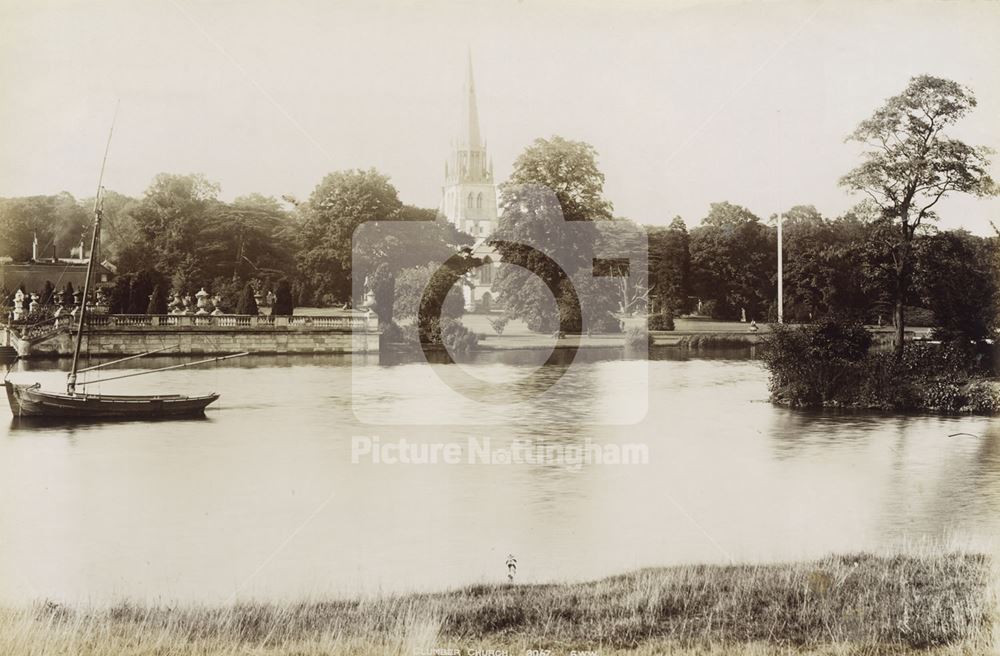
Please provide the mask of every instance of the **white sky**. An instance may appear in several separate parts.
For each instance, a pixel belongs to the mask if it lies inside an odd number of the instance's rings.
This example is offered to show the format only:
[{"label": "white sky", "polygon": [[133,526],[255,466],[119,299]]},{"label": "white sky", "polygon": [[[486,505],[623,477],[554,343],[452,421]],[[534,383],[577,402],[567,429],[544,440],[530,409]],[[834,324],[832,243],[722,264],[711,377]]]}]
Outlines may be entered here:
[{"label": "white sky", "polygon": [[[857,149],[842,139],[888,96],[901,92],[910,76],[929,72],[972,86],[981,104],[953,135],[1000,150],[1000,3],[968,0],[945,2],[561,2],[537,0],[450,3],[192,0],[0,0],[0,197],[69,191],[79,197],[93,195],[105,135],[118,97],[121,108],[106,179],[107,188],[139,196],[157,172],[200,172],[221,183],[225,200],[252,192],[306,196],[330,170],[373,166],[390,175],[404,202],[436,208],[450,139],[456,133],[467,46],[473,53],[482,127],[502,182],[519,152],[536,137],[556,134],[594,144],[616,214],[645,223],[664,223],[678,213],[694,226],[714,201],[730,200],[763,216],[806,202],[832,216],[857,202],[836,184],[839,177],[857,163]],[[979,234],[991,234],[988,218],[1000,225],[1000,200],[957,198],[941,203],[942,227],[966,227]]]}]

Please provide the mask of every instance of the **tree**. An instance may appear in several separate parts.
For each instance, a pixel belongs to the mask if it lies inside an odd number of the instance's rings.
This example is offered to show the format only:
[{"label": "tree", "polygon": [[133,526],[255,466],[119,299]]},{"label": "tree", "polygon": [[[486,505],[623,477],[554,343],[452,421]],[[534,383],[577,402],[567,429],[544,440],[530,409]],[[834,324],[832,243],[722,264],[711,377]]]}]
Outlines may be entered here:
[{"label": "tree", "polygon": [[315,188],[304,208],[304,217],[299,234],[298,266],[302,276],[317,297],[327,296],[336,301],[345,301],[351,296],[352,240],[356,228],[366,222],[394,219],[403,206],[398,197],[398,193],[387,177],[373,169],[340,171],[327,175]]},{"label": "tree", "polygon": [[166,295],[163,284],[157,284],[154,288],[149,300],[149,303],[146,309],[146,314],[151,315],[165,315],[168,311],[168,304]]},{"label": "tree", "polygon": [[541,186],[550,190],[557,196],[562,215],[566,221],[592,221],[612,219],[612,205],[603,196],[604,175],[597,166],[597,152],[589,143],[567,140],[557,135],[548,140],[540,138],[524,150],[514,163],[514,169],[506,186],[527,185]]},{"label": "tree", "polygon": [[[130,314],[142,314],[147,312],[150,306],[151,298],[157,286],[160,286],[160,275],[154,271],[148,269],[132,274],[130,282],[127,307],[126,312]],[[164,312],[156,314],[166,314]]]},{"label": "tree", "polygon": [[60,256],[68,256],[71,249],[77,246],[90,221],[90,213],[68,193],[64,192],[56,195],[0,199],[0,256],[9,256],[15,261],[26,261],[31,258],[33,242],[37,238],[40,257],[48,257],[55,253]]},{"label": "tree", "polygon": [[668,310],[672,313],[690,310],[691,279],[690,237],[683,219],[677,215],[667,228],[651,227],[649,231],[649,262],[650,294],[660,310]]},{"label": "tree", "polygon": [[[105,190],[102,195],[102,232],[100,244],[100,259],[114,262],[119,272],[128,273],[137,272],[152,265],[149,256],[150,248],[142,229],[133,215],[140,202],[138,199],[118,193],[112,190]],[[92,208],[95,201],[91,198],[81,201],[86,208]]]},{"label": "tree", "polygon": [[274,199],[255,194],[250,196],[238,198],[232,204],[215,203],[207,208],[201,230],[200,246],[197,251],[201,269],[207,278],[212,279],[228,276],[236,280],[244,281],[254,277],[282,278],[295,272],[295,242],[297,229],[290,214],[282,209],[279,202]]},{"label": "tree", "polygon": [[[169,277],[173,289],[196,289],[205,283],[209,275],[207,264],[215,261],[212,255],[213,242],[203,234],[208,223],[207,213],[220,203],[217,198],[219,186],[199,174],[179,175],[162,173],[156,176],[140,202],[131,210],[130,215],[138,227],[146,251],[139,271],[153,269]],[[142,302],[142,310],[147,306]]]},{"label": "tree", "polygon": [[774,231],[763,224],[758,217],[745,208],[726,202],[712,204],[709,213],[691,233],[690,249],[692,286],[696,295],[714,305],[717,318],[736,319],[745,311],[748,320],[765,316],[774,296],[774,276],[776,272],[776,237]]},{"label": "tree", "polygon": [[497,317],[488,318],[491,327],[498,337],[501,337],[510,319],[510,318],[507,314],[503,314]]},{"label": "tree", "polygon": [[[428,315],[428,302],[439,296],[445,299],[442,305],[441,317],[460,317],[464,312],[464,299],[460,285],[450,283],[462,274],[458,272],[453,276],[438,274],[440,266],[430,264],[402,270],[396,277],[394,304],[394,317],[401,319]],[[421,308],[422,302],[426,306]]]},{"label": "tree", "polygon": [[866,292],[865,269],[866,243],[872,232],[869,226],[853,211],[835,220],[826,219],[811,205],[797,205],[783,213],[784,287],[785,318],[794,321],[815,321],[824,316],[841,315],[862,319],[868,314],[870,302]]},{"label": "tree", "polygon": [[53,300],[55,289],[51,281],[46,280],[40,292],[39,304],[43,306],[51,304]]},{"label": "tree", "polygon": [[278,284],[275,294],[275,299],[272,308],[272,315],[283,316],[293,315],[294,304],[290,286],[287,279],[282,279]]},{"label": "tree", "polygon": [[935,336],[940,339],[966,344],[980,341],[991,336],[997,316],[998,283],[995,269],[991,261],[992,249],[990,242],[963,231],[949,231],[925,237],[915,244],[914,286],[918,291],[924,305],[933,312],[936,325]]},{"label": "tree", "polygon": [[61,293],[61,304],[65,307],[71,307],[75,304],[74,295],[74,289],[72,283],[68,281]]},{"label": "tree", "polygon": [[236,307],[236,314],[243,315],[249,315],[256,316],[259,312],[254,293],[253,287],[248,283],[244,287]]},{"label": "tree", "polygon": [[903,93],[891,98],[868,119],[862,122],[848,139],[865,145],[862,164],[841,178],[841,184],[851,190],[864,193],[878,205],[884,217],[895,226],[896,236],[891,248],[895,281],[894,308],[896,329],[895,350],[897,358],[902,358],[904,346],[905,306],[912,270],[912,243],[919,227],[925,222],[937,218],[934,208],[940,200],[955,191],[982,196],[996,193],[996,186],[987,172],[990,151],[982,147],[974,147],[945,135],[944,130],[968,114],[977,105],[972,90],[952,81],[927,75],[912,78]]},{"label": "tree", "polygon": [[[602,197],[604,177],[597,166],[595,149],[587,143],[570,141],[557,136],[549,140],[538,139],[516,159],[511,177],[501,188],[500,202],[502,215],[498,229],[490,239],[502,258],[494,285],[512,316],[524,318],[532,331],[553,333],[560,325],[558,308],[570,306],[571,285],[566,282],[582,270],[589,276],[596,245],[600,237],[594,221],[612,219],[612,205]],[[557,297],[555,306],[548,300],[550,293]],[[611,287],[607,292],[613,295],[617,292]]]},{"label": "tree", "polygon": [[114,314],[125,314],[129,313],[130,296],[131,285],[135,275],[134,273],[126,273],[116,277],[113,285],[110,289],[108,295],[109,313]]}]

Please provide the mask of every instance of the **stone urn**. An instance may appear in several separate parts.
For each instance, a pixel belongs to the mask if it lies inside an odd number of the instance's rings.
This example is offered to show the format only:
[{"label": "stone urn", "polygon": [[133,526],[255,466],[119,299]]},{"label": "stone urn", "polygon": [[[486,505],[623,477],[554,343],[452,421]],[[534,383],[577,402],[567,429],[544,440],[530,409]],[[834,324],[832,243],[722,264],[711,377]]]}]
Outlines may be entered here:
[{"label": "stone urn", "polygon": [[208,302],[209,295],[203,287],[195,294],[196,298],[197,315],[209,315],[209,300]]}]

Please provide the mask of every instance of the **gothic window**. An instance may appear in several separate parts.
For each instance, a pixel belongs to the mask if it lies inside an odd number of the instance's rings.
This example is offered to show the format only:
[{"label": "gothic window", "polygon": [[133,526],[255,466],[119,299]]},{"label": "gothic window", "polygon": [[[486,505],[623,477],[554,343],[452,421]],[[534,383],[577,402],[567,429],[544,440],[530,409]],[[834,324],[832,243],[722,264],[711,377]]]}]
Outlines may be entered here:
[{"label": "gothic window", "polygon": [[473,197],[474,199],[473,193],[470,192],[468,196],[467,205],[470,208],[474,207],[473,206]]},{"label": "gothic window", "polygon": [[477,197],[477,208],[482,208],[483,196],[481,192],[480,192]]}]

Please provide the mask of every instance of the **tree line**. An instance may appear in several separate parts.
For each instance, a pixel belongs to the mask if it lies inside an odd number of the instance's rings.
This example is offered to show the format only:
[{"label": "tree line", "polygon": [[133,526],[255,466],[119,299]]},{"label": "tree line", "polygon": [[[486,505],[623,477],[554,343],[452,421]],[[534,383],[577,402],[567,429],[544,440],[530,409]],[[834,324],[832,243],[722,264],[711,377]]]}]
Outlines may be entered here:
[{"label": "tree line", "polygon": [[[118,300],[134,311],[151,302],[156,293],[190,295],[202,287],[234,309],[248,290],[284,288],[294,306],[343,305],[368,293],[382,322],[391,326],[398,296],[403,318],[422,304],[415,281],[443,281],[424,268],[444,261],[459,275],[480,264],[467,251],[473,241],[432,210],[404,204],[386,174],[358,168],[325,175],[306,200],[249,195],[227,203],[219,199],[219,186],[200,175],[160,174],[139,199],[109,191],[105,196],[100,258],[114,262],[119,272]],[[895,324],[902,330],[907,308],[916,308],[941,329],[979,339],[995,327],[998,271],[997,237],[981,238],[964,231],[937,231],[934,204],[952,191],[986,195],[997,192],[986,171],[988,151],[948,138],[943,131],[976,106],[972,91],[947,80],[921,75],[864,121],[849,138],[866,145],[861,164],[840,182],[867,198],[841,217],[825,217],[809,204],[783,211],[785,318],[807,322],[823,316],[846,315],[871,323]],[[719,201],[691,228],[678,216],[665,226],[641,226],[614,215],[592,145],[556,137],[535,140],[517,157],[511,177],[500,188],[501,225],[491,241],[503,258],[494,285],[509,315],[525,319],[531,329],[548,332],[565,322],[579,330],[584,317],[569,317],[568,307],[581,307],[598,329],[613,329],[615,313],[648,310],[661,315],[697,313],[719,319],[772,320],[776,318],[776,215],[763,219],[741,205]],[[0,200],[0,256],[26,260],[36,237],[44,257],[50,244],[76,245],[89,224],[88,198],[80,202],[66,194]],[[597,227],[604,222],[634,225],[648,236],[649,274],[641,290],[593,282],[588,257],[594,244],[614,238]],[[405,240],[387,230],[354,252],[351,239],[357,226],[375,221],[416,222],[426,227]],[[525,239],[558,254],[558,268],[518,244]],[[462,305],[454,298],[436,304],[457,315]],[[586,306],[571,303],[573,293],[598,300]]]}]

